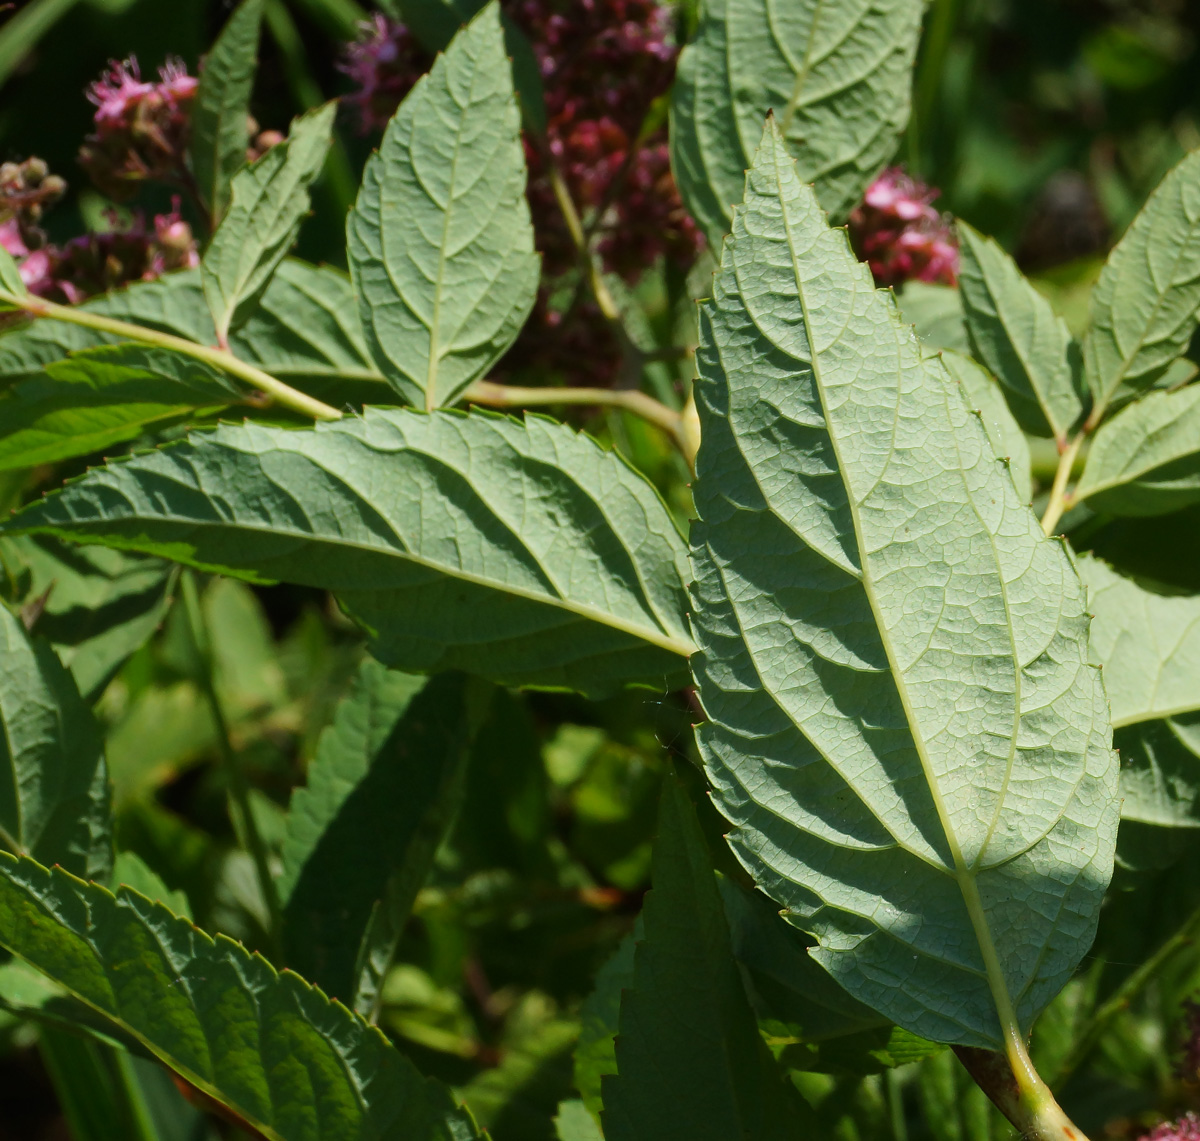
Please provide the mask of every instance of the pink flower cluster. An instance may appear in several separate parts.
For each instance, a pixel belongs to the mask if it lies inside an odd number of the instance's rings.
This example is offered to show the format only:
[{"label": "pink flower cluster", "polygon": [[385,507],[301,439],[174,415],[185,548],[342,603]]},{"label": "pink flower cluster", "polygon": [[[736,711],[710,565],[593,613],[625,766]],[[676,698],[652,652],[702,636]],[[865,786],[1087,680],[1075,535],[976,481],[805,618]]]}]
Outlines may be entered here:
[{"label": "pink flower cluster", "polygon": [[931,204],[940,192],[913,178],[897,166],[884,171],[868,188],[861,203],[850,216],[849,229],[852,243],[859,257],[867,262],[878,286],[894,286],[913,280],[954,285],[957,280],[959,257],[957,242],[950,224]]},{"label": "pink flower cluster", "polygon": [[356,89],[342,100],[357,115],[359,133],[368,134],[382,130],[430,61],[406,26],[382,14],[376,14],[360,25],[360,39],[345,46],[339,69],[349,77]]},{"label": "pink flower cluster", "polygon": [[1190,1112],[1175,1121],[1161,1123],[1139,1139],[1139,1141],[1200,1141],[1200,1116]]},{"label": "pink flower cluster", "polygon": [[191,106],[198,84],[180,61],[170,60],[159,69],[159,82],[143,81],[136,58],[132,57],[124,61],[111,63],[108,70],[88,88],[87,96],[97,107],[94,132],[86,138],[78,159],[100,191],[116,201],[126,200],[135,194],[140,182],[151,180],[186,186],[188,178],[185,157],[190,130]]},{"label": "pink flower cluster", "polygon": [[78,236],[61,245],[45,244],[30,250],[13,223],[0,224],[0,243],[18,262],[20,276],[31,293],[51,300],[72,304],[134,280],[151,280],[168,271],[198,265],[199,257],[191,229],[180,216],[178,198],[171,213],[155,215],[149,227],[140,211],[126,227]]}]

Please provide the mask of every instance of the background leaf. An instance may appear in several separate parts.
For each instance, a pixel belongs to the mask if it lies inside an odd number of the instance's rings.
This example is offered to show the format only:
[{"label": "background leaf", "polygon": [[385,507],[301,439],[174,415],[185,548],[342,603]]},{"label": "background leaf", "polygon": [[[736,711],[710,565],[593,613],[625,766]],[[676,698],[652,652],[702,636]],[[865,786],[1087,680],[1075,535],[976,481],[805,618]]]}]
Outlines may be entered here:
[{"label": "background leaf", "polygon": [[373,356],[390,382],[408,403],[430,409],[452,402],[499,358],[518,334],[536,295],[539,268],[525,191],[526,174],[517,107],[496,4],[491,3],[456,36],[449,49],[411,91],[388,126],[379,151],[368,161],[359,195],[347,223],[348,253],[362,321]]},{"label": "background leaf", "polygon": [[107,879],[112,860],[110,797],[101,736],[90,710],[83,703],[71,677],[45,641],[31,639],[17,618],[0,605],[0,844],[15,854],[29,854],[91,877]]},{"label": "background leaf", "polygon": [[819,201],[835,220],[842,220],[891,157],[909,115],[912,65],[923,11],[921,0],[848,0],[835,4],[820,0],[704,0],[696,39],[682,52],[672,96],[671,163],[685,204],[716,251],[729,228],[732,204],[741,201],[745,175],[760,139],[763,117],[773,109],[804,181],[814,183]]},{"label": "background leaf", "polygon": [[1063,443],[1084,409],[1072,363],[1073,341],[1064,321],[1055,314],[1048,301],[1025,279],[1013,260],[991,239],[986,239],[966,223],[959,222],[961,265],[959,283],[966,325],[976,355],[998,379],[1009,405],[1021,428],[1034,435],[1050,436]]},{"label": "background leaf", "polygon": [[1200,151],[1193,151],[1171,170],[1152,194],[1110,255],[1091,295],[1091,323],[1083,344],[1085,378],[1095,405],[1088,422],[1094,425],[1104,409],[1124,403],[1154,383],[1185,349],[1196,327],[1196,315],[1200,307]]},{"label": "background leaf", "polygon": [[423,673],[458,668],[507,684],[565,687],[596,695],[628,683],[676,685],[691,647],[684,620],[683,543],[655,490],[620,458],[563,425],[530,416],[524,423],[493,415],[369,409],[365,415],[303,431],[227,425],[175,446],[95,470],[59,494],[40,501],[7,525],[8,532],[37,530],[147,553],[260,581],[289,581],[331,589],[372,634],[374,656],[395,667]]},{"label": "background leaf", "polygon": [[293,120],[286,142],[271,148],[252,165],[239,172],[232,182],[232,203],[206,250],[200,266],[202,286],[213,318],[219,345],[225,343],[229,334],[256,306],[276,269],[295,240],[299,227],[309,208],[309,187],[322,169],[329,146],[337,103],[332,101]]},{"label": "background leaf", "polygon": [[95,452],[138,436],[144,429],[207,409],[212,410],[242,401],[242,391],[211,365],[170,351],[138,344],[128,343],[77,351],[65,359],[49,364],[41,376],[18,383],[0,397],[0,470],[33,467]]},{"label": "background leaf", "polygon": [[1173,392],[1151,392],[1101,425],[1094,437],[1081,478],[1073,494],[1073,501],[1089,500],[1096,511],[1125,515],[1145,516],[1167,514],[1200,500],[1200,386],[1195,385]]},{"label": "background leaf", "polygon": [[246,163],[249,108],[256,70],[263,0],[242,0],[206,56],[192,106],[189,156],[192,172],[202,200],[207,207],[214,227],[220,222],[228,206],[233,175]]},{"label": "background leaf", "polygon": [[487,697],[472,690],[463,674],[445,674],[432,680],[396,673],[367,658],[321,738],[304,787],[295,792],[289,809],[279,890],[285,913],[284,941],[288,962],[300,973],[368,1018],[375,1015],[381,983],[418,890],[422,887],[460,797],[469,745]]},{"label": "background leaf", "polygon": [[618,1074],[603,1079],[603,1130],[608,1141],[641,1141],[648,1136],[668,1140],[792,1138],[804,1128],[807,1108],[786,1084],[762,1042],[735,963],[712,864],[690,803],[676,779],[665,780],[654,852],[653,887],[643,906],[644,940],[636,946],[632,986],[622,992],[616,1054]]},{"label": "background leaf", "polygon": [[0,942],[144,1045],[166,1065],[250,1123],[272,1141],[338,1141],[353,1136],[390,1141],[466,1141],[479,1136],[466,1112],[456,1107],[446,1089],[425,1078],[377,1032],[292,974],[280,974],[228,938],[211,938],[161,907],[125,889],[115,898],[106,889],[0,853]]},{"label": "background leaf", "polygon": [[[697,734],[720,810],[736,825],[729,841],[756,881],[819,946],[811,953],[851,995],[910,1032],[932,1040],[995,1047],[1001,1038],[998,1011],[1010,999],[1025,1028],[1063,985],[1093,939],[1100,901],[1111,874],[1117,820],[1116,769],[1099,673],[1087,663],[1084,591],[1062,547],[1046,540],[937,358],[924,359],[886,293],[875,291],[842,233],[830,228],[770,122],[712,296],[702,307],[697,402],[703,430],[695,493],[693,622],[701,652],[691,662],[708,720]],[[993,993],[985,979],[984,956],[994,955],[1008,992]]]}]

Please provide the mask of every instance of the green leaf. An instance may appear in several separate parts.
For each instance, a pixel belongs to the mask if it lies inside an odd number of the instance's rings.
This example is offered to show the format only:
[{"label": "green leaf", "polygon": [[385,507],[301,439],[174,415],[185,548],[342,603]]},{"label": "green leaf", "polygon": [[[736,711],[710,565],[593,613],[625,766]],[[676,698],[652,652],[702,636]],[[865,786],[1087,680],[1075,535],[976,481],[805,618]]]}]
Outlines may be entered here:
[{"label": "green leaf", "polygon": [[[24,298],[27,294],[27,289],[21,276],[16,262],[6,248],[0,247],[0,289],[18,298]],[[10,304],[0,303],[0,310],[14,308]]]},{"label": "green leaf", "polygon": [[1071,357],[1077,351],[1064,321],[1055,314],[1048,301],[1026,280],[1011,258],[994,242],[960,221],[958,225],[961,259],[959,283],[967,329],[976,356],[995,375],[1021,428],[1036,436],[1052,436],[1063,443],[1083,412],[1083,402]]},{"label": "green leaf", "polygon": [[1127,402],[1156,381],[1185,349],[1196,327],[1196,315],[1200,307],[1200,149],[1186,156],[1161,182],[1110,255],[1090,298],[1091,325],[1084,339],[1084,375],[1095,404],[1088,423],[1094,426],[1107,408]]},{"label": "green leaf", "polygon": [[285,913],[284,941],[288,963],[331,995],[367,1017],[374,1017],[382,981],[416,894],[423,885],[460,796],[468,748],[484,704],[461,674],[447,674],[431,680],[393,672],[369,659],[364,662],[319,743],[304,787],[295,792],[289,809],[279,890]]},{"label": "green leaf", "polygon": [[323,167],[329,145],[337,102],[332,101],[293,120],[287,141],[271,149],[232,179],[232,202],[203,257],[200,268],[204,294],[213,318],[218,344],[225,344],[231,330],[243,322],[257,305],[275,271],[293,243],[309,207],[309,187]]},{"label": "green leaf", "polygon": [[84,705],[69,674],[46,642],[30,638],[19,620],[0,605],[0,844],[13,853],[28,854],[86,875],[106,878],[112,861],[110,797],[101,736],[90,710]]},{"label": "green leaf", "polygon": [[159,875],[134,851],[123,851],[116,854],[111,879],[111,888],[115,892],[124,885],[151,901],[160,903],[177,915],[189,920],[193,918],[185,891],[169,889]]},{"label": "green leaf", "polygon": [[1121,515],[1148,516],[1170,513],[1200,500],[1200,384],[1172,392],[1152,392],[1101,425],[1093,440],[1082,477],[1073,494],[1074,501],[1089,500],[1096,511]]},{"label": "green leaf", "polygon": [[605,1141],[599,1126],[582,1101],[578,1100],[569,1100],[561,1102],[555,1120],[555,1130],[558,1141]]},{"label": "green leaf", "polygon": [[970,355],[971,349],[965,326],[962,297],[958,289],[943,285],[910,280],[896,299],[902,311],[902,320],[913,325],[918,336],[927,351],[950,349],[963,355]]},{"label": "green leaf", "polygon": [[653,865],[653,885],[642,910],[645,938],[636,948],[632,987],[622,993],[616,1052],[618,1074],[603,1079],[603,1126],[607,1141],[728,1141],[732,1138],[759,1141],[803,1137],[808,1108],[787,1086],[762,1041],[735,962],[714,871],[691,804],[675,778],[664,781]]},{"label": "green leaf", "polygon": [[340,1141],[357,1138],[385,1141],[465,1141],[479,1136],[467,1113],[456,1106],[446,1088],[424,1078],[378,1032],[291,973],[277,974],[268,963],[225,937],[215,939],[128,889],[116,895],[62,872],[0,853],[0,942],[143,1045],[164,1064],[247,1121],[270,1141]]},{"label": "green leaf", "polygon": [[540,270],[525,193],[526,174],[519,118],[495,2],[488,4],[410,92],[389,124],[379,151],[368,162],[357,201],[347,221],[348,254],[361,317],[372,355],[394,388],[411,404],[429,409],[452,402],[499,358],[516,337],[534,302]]},{"label": "green leaf", "polygon": [[1078,559],[1079,572],[1088,589],[1088,608],[1092,615],[1090,643],[1093,660],[1103,668],[1114,728],[1200,710],[1200,598],[1158,593],[1115,572],[1103,561],[1086,555]]},{"label": "green leaf", "polygon": [[1175,718],[1135,723],[1117,731],[1113,739],[1121,755],[1122,819],[1160,827],[1183,828],[1200,828],[1200,722],[1200,714],[1191,713]]},{"label": "green leaf", "polygon": [[951,377],[961,385],[968,406],[979,411],[985,432],[996,456],[1007,462],[1019,499],[1028,504],[1032,498],[1031,458],[1028,442],[1005,401],[999,386],[985,370],[968,357],[946,350],[941,355],[941,359]]},{"label": "green leaf", "polygon": [[770,122],[709,301],[701,307],[697,394],[702,431],[695,492],[693,622],[700,650],[691,664],[709,720],[697,733],[718,806],[735,825],[729,841],[760,887],[820,944],[811,953],[853,997],[914,1034],[935,1041],[997,1047],[1005,1024],[1027,1027],[1066,981],[1092,940],[1101,899],[1111,874],[1117,820],[1116,769],[1100,672],[1088,666],[1084,590],[1061,544],[1046,539],[939,360],[922,358],[917,341],[823,214]]},{"label": "green leaf", "polygon": [[192,107],[189,155],[192,172],[203,203],[208,207],[214,227],[228,208],[232,178],[246,161],[250,99],[256,71],[263,0],[244,0],[231,16],[206,57]]},{"label": "green leaf", "polygon": [[0,539],[0,556],[9,556],[30,573],[30,587],[25,598],[45,601],[34,627],[39,636],[47,639],[70,672],[85,702],[93,703],[124,662],[153,635],[169,609],[176,570],[171,564],[98,547],[83,548],[59,543],[48,536]]},{"label": "green leaf", "polygon": [[81,350],[48,366],[42,375],[19,383],[0,397],[0,470],[24,468],[90,454],[134,438],[146,429],[203,410],[214,410],[242,400],[242,392],[214,367],[168,350],[130,343]]},{"label": "green leaf", "polygon": [[[368,355],[347,275],[331,268],[313,266],[295,259],[285,259],[271,280],[259,306],[231,338],[230,347],[237,356],[288,382],[352,380],[384,381]],[[80,307],[85,311],[118,318],[169,332],[203,344],[213,344],[215,331],[202,289],[199,269],[171,273],[153,282],[137,282],[125,289],[91,299]],[[40,321],[0,336],[0,384],[35,376],[47,365],[74,351],[117,342],[116,338],[89,328],[56,321]]]},{"label": "green leaf", "polygon": [[598,695],[628,683],[676,686],[692,644],[684,621],[684,546],[658,494],[620,457],[558,423],[532,416],[521,422],[496,415],[368,409],[366,415],[302,430],[225,425],[183,443],[96,469],[10,520],[0,531],[49,531],[71,539],[136,550],[258,581],[288,581],[332,590],[373,636],[373,654],[388,665],[414,672],[462,669],[506,684],[572,688]]},{"label": "green leaf", "polygon": [[840,4],[808,0],[704,0],[696,39],[682,53],[672,96],[671,162],[685,204],[716,251],[729,228],[732,204],[741,201],[746,170],[759,143],[764,115],[773,109],[804,181],[814,183],[820,204],[836,220],[843,219],[894,154],[897,139],[909,117],[912,66],[924,7],[920,0],[845,0]]}]

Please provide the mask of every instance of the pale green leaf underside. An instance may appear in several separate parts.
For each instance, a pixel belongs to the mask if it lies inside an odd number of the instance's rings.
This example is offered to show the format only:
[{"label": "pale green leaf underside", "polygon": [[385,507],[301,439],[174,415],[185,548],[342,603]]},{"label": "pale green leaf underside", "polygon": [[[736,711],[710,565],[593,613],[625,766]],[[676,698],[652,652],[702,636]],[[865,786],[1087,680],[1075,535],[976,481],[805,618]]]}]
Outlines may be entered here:
[{"label": "pale green leaf underside", "polygon": [[968,406],[979,411],[984,429],[997,457],[1006,461],[1019,498],[1027,504],[1032,498],[1031,458],[1028,442],[1005,401],[999,386],[986,371],[972,359],[949,350],[943,350],[941,360],[951,377],[961,385]]},{"label": "pale green leaf underside", "polygon": [[845,216],[890,158],[909,117],[912,66],[924,7],[920,0],[705,0],[696,39],[683,52],[673,93],[671,138],[673,167],[685,204],[717,251],[728,228],[732,205],[741,201],[745,172],[758,145],[764,116],[773,109],[804,181],[814,183],[820,204],[837,220]]},{"label": "pale green leaf underside", "polygon": [[1070,356],[1072,339],[1064,321],[1055,314],[1049,303],[1022,275],[1014,262],[992,239],[987,239],[965,223],[959,222],[961,261],[959,285],[963,303],[966,326],[976,355],[995,375],[1020,426],[1032,434],[1065,440],[1084,409],[1074,376]]},{"label": "pale green leaf underside", "polygon": [[192,108],[189,158],[196,186],[214,221],[219,221],[227,208],[233,175],[246,162],[249,104],[256,70],[263,0],[244,0],[233,13],[205,58]]},{"label": "pale green leaf underside", "polygon": [[[18,297],[26,296],[27,290],[16,262],[10,253],[6,249],[0,248],[0,289]],[[9,307],[0,305],[0,309]]]},{"label": "pale green leaf underside", "polygon": [[1190,713],[1176,718],[1136,723],[1116,731],[1114,740],[1121,757],[1122,818],[1159,827],[1200,829],[1200,714]]},{"label": "pale green leaf underside", "polygon": [[[258,306],[243,326],[230,337],[230,348],[240,358],[288,382],[352,380],[383,381],[382,377],[370,359],[356,313],[350,281],[342,272],[286,258],[273,276]],[[141,282],[83,303],[84,310],[141,324],[207,345],[214,343],[215,329],[204,298],[199,269],[171,273],[153,282]],[[71,352],[116,342],[116,338],[86,327],[52,321],[41,321],[0,336],[0,386],[37,375],[45,366]]]},{"label": "pale green leaf underside", "polygon": [[526,176],[519,115],[496,4],[489,4],[456,38],[412,90],[389,125],[379,150],[368,162],[359,195],[347,223],[348,253],[361,316],[371,351],[381,370],[409,404],[432,409],[451,402],[492,365],[514,340],[535,300],[539,269],[525,191]]},{"label": "pale green leaf underside", "polygon": [[293,120],[287,142],[271,148],[252,165],[240,171],[232,181],[232,202],[203,257],[200,268],[204,292],[220,342],[252,312],[275,271],[293,243],[303,219],[309,211],[309,187],[323,167],[329,146],[337,102],[332,101]]},{"label": "pale green leaf underside", "polygon": [[129,343],[82,350],[49,365],[42,375],[18,383],[0,397],[0,470],[31,467],[95,452],[137,436],[143,429],[205,408],[216,409],[243,399],[241,391],[216,369],[197,360],[162,349]]},{"label": "pale green leaf underside", "polygon": [[132,549],[257,580],[297,582],[332,590],[373,635],[373,654],[391,666],[421,673],[458,668],[501,682],[605,692],[633,682],[660,687],[678,683],[691,645],[684,615],[685,548],[664,506],[649,483],[620,458],[563,425],[532,416],[523,422],[488,414],[369,409],[365,416],[300,430],[225,425],[180,444],[98,468],[12,519],[7,530],[49,530],[65,537]]},{"label": "pale green leaf underside", "polygon": [[106,879],[111,865],[110,796],[101,734],[90,709],[84,704],[68,671],[45,641],[30,638],[20,621],[0,604],[0,848],[60,865],[80,874]]},{"label": "pale green leaf underside", "polygon": [[697,397],[703,431],[695,493],[693,624],[701,650],[692,665],[709,721],[698,730],[703,756],[722,811],[736,826],[730,841],[761,887],[820,942],[813,954],[852,995],[908,1030],[931,1040],[996,1047],[1001,993],[984,977],[989,954],[1024,1028],[1060,989],[1091,942],[1101,898],[1111,873],[1117,819],[1116,768],[1100,674],[1087,663],[1084,591],[1061,545],[1045,539],[961,396],[935,358],[923,362],[917,341],[823,214],[769,126],[701,323]]},{"label": "pale green leaf underside", "polygon": [[373,1017],[384,971],[457,802],[475,719],[468,708],[468,682],[462,674],[448,674],[432,679],[397,673],[367,658],[320,739],[303,788],[296,790],[289,808],[279,889],[285,912],[285,949],[289,965],[352,1009]]},{"label": "pale green leaf underside", "polygon": [[1092,659],[1103,667],[1114,727],[1200,710],[1200,598],[1155,593],[1114,572],[1106,563],[1085,555],[1078,560],[1079,572],[1088,588],[1088,609],[1093,616],[1090,637]]},{"label": "pale green leaf underside", "polygon": [[1112,252],[1091,295],[1091,324],[1084,341],[1084,375],[1094,401],[1101,407],[1124,402],[1150,386],[1184,350],[1193,333],[1200,304],[1200,150],[1190,153],[1163,179]]},{"label": "pale green leaf underside", "polygon": [[124,889],[116,898],[105,889],[0,853],[0,942],[138,1041],[171,1068],[253,1124],[271,1141],[468,1141],[479,1136],[467,1113],[455,1105],[446,1088],[425,1078],[376,1031],[292,974],[278,975],[270,965],[225,937],[212,938],[162,907]]},{"label": "pale green leaf underside", "polygon": [[971,348],[965,326],[962,298],[959,289],[950,286],[911,280],[905,284],[897,299],[905,324],[912,324],[918,337],[927,351],[947,349],[969,356]]},{"label": "pale green leaf underside", "polygon": [[1152,392],[1124,409],[1100,427],[1093,440],[1084,472],[1074,493],[1075,500],[1089,499],[1097,511],[1140,516],[1166,514],[1200,500],[1200,386],[1194,385],[1175,392]]}]

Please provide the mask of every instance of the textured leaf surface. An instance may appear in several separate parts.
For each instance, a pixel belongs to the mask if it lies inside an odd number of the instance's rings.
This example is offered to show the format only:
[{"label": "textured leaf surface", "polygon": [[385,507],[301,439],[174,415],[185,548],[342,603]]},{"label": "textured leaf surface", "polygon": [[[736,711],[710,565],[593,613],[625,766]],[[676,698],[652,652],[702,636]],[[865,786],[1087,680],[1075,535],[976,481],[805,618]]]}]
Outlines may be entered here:
[{"label": "textured leaf surface", "polygon": [[1200,301],[1200,150],[1186,156],[1161,182],[1110,255],[1091,295],[1091,324],[1084,341],[1084,378],[1098,408],[1123,403],[1151,385],[1181,354],[1195,330]]},{"label": "textured leaf surface", "polygon": [[1122,818],[1160,827],[1183,828],[1200,828],[1200,721],[1200,714],[1190,713],[1176,718],[1136,723],[1116,731],[1113,739],[1121,755]]},{"label": "textured leaf surface", "polygon": [[1056,315],[1047,300],[1025,279],[1013,261],[993,240],[987,239],[965,223],[959,222],[961,265],[959,283],[968,333],[976,355],[995,375],[1020,426],[1029,433],[1065,441],[1084,410],[1072,364],[1073,342],[1064,320]]},{"label": "textured leaf surface", "polygon": [[984,369],[968,357],[946,350],[941,355],[941,360],[950,376],[961,385],[968,406],[979,411],[985,432],[997,457],[1007,462],[1019,498],[1028,504],[1032,498],[1031,458],[1028,442],[1005,401],[999,386]]},{"label": "textured leaf surface", "polygon": [[1085,555],[1078,560],[1079,571],[1088,588],[1088,606],[1092,619],[1090,640],[1093,659],[1103,667],[1114,727],[1200,710],[1200,598],[1156,593],[1119,574],[1102,561]]},{"label": "textured leaf surface", "polygon": [[480,714],[466,678],[458,673],[430,679],[393,672],[369,659],[364,662],[319,743],[304,786],[294,794],[288,814],[279,891],[285,910],[285,948],[289,964],[325,991],[366,1016],[374,1015],[382,979],[401,931],[458,802],[469,744]]},{"label": "textured leaf surface", "polygon": [[84,705],[70,676],[46,641],[31,639],[18,619],[0,605],[0,843],[11,852],[33,856],[86,875],[107,878],[112,859],[109,787],[101,735],[90,710]]},{"label": "textured leaf surface", "polygon": [[58,871],[0,854],[0,942],[138,1041],[164,1063],[260,1130],[271,1141],[465,1141],[480,1136],[445,1088],[425,1078],[376,1031],[292,974],[279,975],[264,961],[223,936],[215,940],[158,905],[126,890],[117,895]]},{"label": "textured leaf surface", "polygon": [[[0,289],[5,291],[17,297],[23,297],[27,291],[16,262],[6,249],[0,249]],[[12,307],[0,303],[0,309],[7,309]]]},{"label": "textured leaf surface", "polygon": [[665,780],[653,861],[653,887],[643,907],[644,940],[636,947],[632,987],[622,993],[616,1051],[617,1075],[603,1078],[603,1126],[607,1141],[730,1141],[773,1141],[805,1136],[807,1106],[788,1088],[762,1042],[737,967],[711,861],[692,808],[678,782]]},{"label": "textured leaf surface", "polygon": [[1074,493],[1075,501],[1088,499],[1097,511],[1139,516],[1166,514],[1200,501],[1200,386],[1193,385],[1175,392],[1153,392],[1129,406],[1101,426],[1093,440],[1084,472]]},{"label": "textured leaf surface", "polygon": [[[370,359],[357,316],[349,279],[342,272],[285,258],[271,280],[258,308],[229,340],[235,355],[290,383],[311,378],[383,381]],[[153,282],[142,282],[83,303],[84,309],[179,335],[203,344],[212,344],[216,333],[203,294],[199,269],[171,273]],[[37,375],[44,366],[74,351],[117,342],[117,338],[83,327],[55,321],[41,321],[0,336],[0,385]]]},{"label": "textured leaf surface", "polygon": [[347,221],[348,253],[363,324],[372,353],[387,378],[409,403],[431,409],[451,402],[511,345],[533,304],[539,272],[525,190],[526,175],[518,112],[496,4],[492,3],[462,30],[408,96],[388,127],[378,153],[368,161],[357,202]]},{"label": "textured leaf surface", "polygon": [[286,142],[271,148],[252,165],[239,172],[232,182],[232,202],[201,261],[201,280],[220,344],[253,311],[277,268],[296,238],[301,222],[309,210],[309,187],[321,170],[330,144],[336,101],[332,101],[293,120]]},{"label": "textured leaf surface", "polygon": [[912,325],[926,350],[950,349],[963,355],[970,355],[971,347],[965,326],[962,297],[958,288],[918,281],[909,281],[896,299],[901,308],[903,321]]},{"label": "textured leaf surface", "polygon": [[0,397],[0,470],[30,467],[96,452],[137,436],[145,429],[204,408],[214,409],[242,400],[242,392],[219,371],[199,361],[166,350],[130,343],[84,350],[49,365],[43,375],[20,382]]},{"label": "textured leaf surface", "polygon": [[935,358],[923,361],[917,341],[821,212],[770,123],[709,302],[702,307],[697,400],[702,426],[693,532],[695,676],[710,721],[698,730],[702,752],[722,812],[737,825],[729,840],[762,889],[820,943],[812,954],[852,995],[909,1031],[932,1040],[995,1047],[1000,1037],[999,1011],[1010,1001],[1024,1028],[1060,989],[1092,940],[1101,897],[1111,874],[1117,817],[1116,766],[1099,672],[1088,665],[1083,588],[1061,545],[1045,539],[966,404]]},{"label": "textured leaf surface", "polygon": [[820,204],[837,220],[845,216],[889,159],[909,116],[911,72],[924,6],[916,0],[705,0],[696,40],[683,51],[673,92],[671,140],[673,168],[686,206],[705,232],[714,251],[729,228],[732,205],[741,201],[746,171],[761,137],[763,117],[773,108],[804,181],[814,183]]},{"label": "textured leaf surface", "polygon": [[167,613],[176,570],[170,563],[98,547],[83,547],[59,543],[48,536],[26,537],[0,539],[0,562],[18,567],[30,575],[26,600],[45,599],[34,628],[39,637],[45,637],[70,671],[85,702],[92,703],[130,655],[150,638]]},{"label": "textured leaf surface", "polygon": [[202,200],[207,205],[214,223],[219,222],[228,206],[233,175],[246,163],[249,107],[256,69],[263,0],[244,0],[230,17],[205,59],[192,108],[189,153],[192,172]]},{"label": "textured leaf surface", "polygon": [[524,423],[492,415],[370,409],[365,416],[303,430],[227,425],[171,447],[99,468],[13,519],[7,530],[54,530],[66,537],[131,549],[261,581],[288,581],[331,589],[372,634],[375,657],[398,668],[422,672],[458,668],[508,684],[566,687],[597,694],[631,682],[660,686],[677,683],[692,645],[684,623],[684,545],[656,491],[618,456],[562,425],[531,416]]}]

